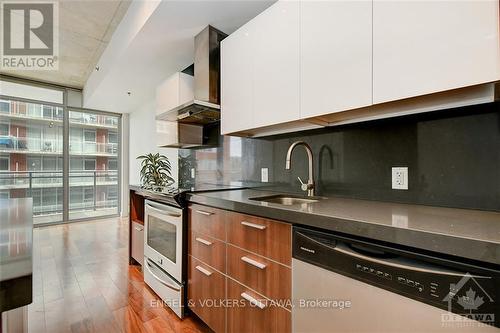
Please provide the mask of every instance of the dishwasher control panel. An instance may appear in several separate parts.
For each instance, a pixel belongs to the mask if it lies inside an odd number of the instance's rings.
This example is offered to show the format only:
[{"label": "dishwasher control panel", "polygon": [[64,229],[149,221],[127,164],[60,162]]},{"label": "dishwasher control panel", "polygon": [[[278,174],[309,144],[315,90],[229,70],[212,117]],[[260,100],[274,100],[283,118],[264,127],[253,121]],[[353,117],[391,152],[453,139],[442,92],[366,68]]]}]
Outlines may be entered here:
[{"label": "dishwasher control panel", "polygon": [[389,247],[385,245],[373,244],[364,241],[302,228],[294,227],[293,238],[293,257],[297,259],[352,278],[449,311],[466,316],[476,310],[483,314],[494,313],[495,326],[500,326],[500,273],[460,263],[455,264],[446,258],[441,266],[439,261],[426,255],[413,252],[407,252],[403,249]]}]

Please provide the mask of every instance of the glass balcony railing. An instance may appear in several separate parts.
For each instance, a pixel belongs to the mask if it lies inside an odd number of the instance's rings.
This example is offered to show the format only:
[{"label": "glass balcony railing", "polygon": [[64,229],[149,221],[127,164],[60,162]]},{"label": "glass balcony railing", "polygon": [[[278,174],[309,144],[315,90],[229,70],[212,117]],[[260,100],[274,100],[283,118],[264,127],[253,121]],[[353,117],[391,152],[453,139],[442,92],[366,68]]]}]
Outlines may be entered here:
[{"label": "glass balcony railing", "polygon": [[[0,171],[0,191],[16,191],[16,195],[19,195],[19,190],[25,190],[24,195],[33,198],[33,205],[34,215],[38,215],[57,214],[62,212],[62,197],[63,175],[62,171]],[[118,190],[118,171],[104,171],[98,170],[86,171],[82,170],[80,171],[71,171],[69,175],[70,191],[70,212],[79,211],[94,211],[102,209],[117,208],[118,204],[117,196]]]},{"label": "glass balcony railing", "polygon": [[[0,136],[0,151],[6,152],[37,153],[55,153],[62,154],[63,148],[62,140],[52,139],[45,139],[21,137],[9,136]],[[118,153],[118,143],[100,143],[78,142],[70,142],[70,153],[78,155],[94,155],[116,156]]]},{"label": "glass balcony railing", "polygon": [[118,127],[119,118],[115,116],[110,116],[94,114],[74,111],[70,111],[70,124],[74,123],[79,124],[91,125],[102,126],[116,128]]},{"label": "glass balcony railing", "polygon": [[15,152],[45,153],[62,153],[62,141],[60,140],[43,139],[20,137],[10,136],[0,136],[0,151]]}]

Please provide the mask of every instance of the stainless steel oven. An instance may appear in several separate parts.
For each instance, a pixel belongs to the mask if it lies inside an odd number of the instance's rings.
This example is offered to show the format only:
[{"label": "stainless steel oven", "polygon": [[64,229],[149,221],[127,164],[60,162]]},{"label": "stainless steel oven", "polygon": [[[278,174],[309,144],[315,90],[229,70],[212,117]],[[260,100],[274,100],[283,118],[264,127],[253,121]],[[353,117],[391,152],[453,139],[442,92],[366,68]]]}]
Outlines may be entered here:
[{"label": "stainless steel oven", "polygon": [[180,208],[148,200],[145,203],[144,264],[144,280],[178,316],[182,318],[184,314],[183,308],[184,298],[183,269],[183,247],[184,234],[183,215],[183,210]]}]

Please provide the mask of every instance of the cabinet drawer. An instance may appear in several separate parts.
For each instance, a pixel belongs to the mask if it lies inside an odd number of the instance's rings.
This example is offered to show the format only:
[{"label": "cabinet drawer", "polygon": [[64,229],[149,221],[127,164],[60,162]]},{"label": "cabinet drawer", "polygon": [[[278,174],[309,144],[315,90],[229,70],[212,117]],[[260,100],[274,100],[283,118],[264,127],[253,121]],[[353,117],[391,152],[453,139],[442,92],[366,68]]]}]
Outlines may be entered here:
[{"label": "cabinet drawer", "polygon": [[226,244],[223,242],[211,237],[192,231],[189,235],[188,249],[188,253],[194,257],[202,261],[223,273],[225,273],[226,267]]},{"label": "cabinet drawer", "polygon": [[218,333],[225,333],[225,314],[226,308],[223,306],[225,298],[225,286],[226,280],[225,276],[219,273],[209,266],[202,263],[191,256],[188,256],[188,303],[191,310],[199,317],[213,330]]},{"label": "cabinet drawer", "polygon": [[228,245],[227,252],[227,274],[247,286],[273,300],[288,301],[291,297],[291,269],[285,266],[230,245]]},{"label": "cabinet drawer", "polygon": [[144,226],[136,222],[132,222],[131,237],[131,256],[138,262],[142,265],[144,264]]},{"label": "cabinet drawer", "polygon": [[228,299],[233,301],[238,299],[238,306],[229,306],[227,312],[227,332],[232,333],[254,332],[281,333],[286,333],[291,332],[291,312],[270,302],[266,301],[263,297],[251,290],[228,278]]},{"label": "cabinet drawer", "polygon": [[247,250],[272,259],[287,265],[291,266],[291,225],[267,219],[231,212],[227,212],[226,221],[227,219],[227,238],[228,242]]},{"label": "cabinet drawer", "polygon": [[225,217],[226,213],[225,211],[210,207],[193,204],[194,205],[190,205],[188,214],[189,224],[189,230],[195,231],[205,235],[209,236],[225,241],[226,237],[225,222]]}]

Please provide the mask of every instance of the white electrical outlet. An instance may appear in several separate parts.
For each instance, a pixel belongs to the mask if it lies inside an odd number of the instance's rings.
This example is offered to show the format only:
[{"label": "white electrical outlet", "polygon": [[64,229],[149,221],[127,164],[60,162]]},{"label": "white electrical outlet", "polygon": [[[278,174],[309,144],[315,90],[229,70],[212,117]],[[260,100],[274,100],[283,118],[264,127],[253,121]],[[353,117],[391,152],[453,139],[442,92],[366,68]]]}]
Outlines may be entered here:
[{"label": "white electrical outlet", "polygon": [[196,168],[191,168],[191,178],[194,179],[196,174],[195,169]]},{"label": "white electrical outlet", "polygon": [[392,189],[407,190],[408,190],[408,167],[393,167],[392,170]]},{"label": "white electrical outlet", "polygon": [[261,168],[261,182],[267,182],[269,181],[268,176],[268,168]]}]

